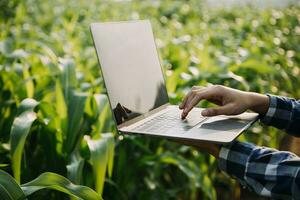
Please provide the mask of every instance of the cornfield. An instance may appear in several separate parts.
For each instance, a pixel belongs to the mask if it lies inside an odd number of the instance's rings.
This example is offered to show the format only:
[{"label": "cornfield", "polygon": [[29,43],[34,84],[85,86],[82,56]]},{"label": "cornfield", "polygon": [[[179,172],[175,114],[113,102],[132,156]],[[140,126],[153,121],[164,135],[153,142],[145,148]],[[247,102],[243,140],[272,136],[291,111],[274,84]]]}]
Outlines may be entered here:
[{"label": "cornfield", "polygon": [[[207,6],[205,1],[190,0],[182,1],[144,1],[58,0],[52,1],[34,0],[0,0],[0,116],[0,199],[155,199],[240,199],[241,191],[236,181],[219,171],[216,160],[209,155],[192,148],[173,143],[164,139],[133,135],[120,135],[116,130],[89,30],[89,24],[93,22],[149,19],[152,25],[166,81],[171,103],[178,104],[193,85],[220,84],[243,90],[300,98],[300,9],[299,4],[283,7],[258,9],[252,6],[213,9]],[[275,148],[279,148],[284,138],[282,131],[257,123],[238,139]],[[198,105],[204,107],[213,105],[204,101]]]}]

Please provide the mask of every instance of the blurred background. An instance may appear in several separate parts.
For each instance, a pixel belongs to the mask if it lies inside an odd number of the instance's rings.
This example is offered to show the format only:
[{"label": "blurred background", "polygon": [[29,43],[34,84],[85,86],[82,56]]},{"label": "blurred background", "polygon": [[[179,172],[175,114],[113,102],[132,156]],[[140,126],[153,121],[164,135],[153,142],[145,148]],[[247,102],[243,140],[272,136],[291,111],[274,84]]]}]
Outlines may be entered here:
[{"label": "blurred background", "polygon": [[[54,172],[63,176],[77,184],[85,185],[95,190],[105,199],[257,199],[261,198],[244,189],[233,179],[218,170],[217,161],[211,156],[186,146],[182,146],[162,139],[130,135],[119,135],[115,128],[105,94],[105,90],[89,28],[91,22],[149,19],[151,22],[167,83],[168,92],[172,103],[178,104],[193,85],[221,84],[243,90],[300,98],[300,6],[299,1],[243,1],[227,0],[145,1],[57,0],[48,1],[40,0],[0,0],[0,169],[10,173],[20,184],[28,182],[44,172]],[[257,123],[238,139],[260,145],[292,151],[300,155],[300,140],[286,136],[282,131]],[[42,190],[27,197],[30,199],[70,199],[67,195],[56,191]],[[36,106],[30,110],[36,117],[30,124],[21,114],[28,104],[28,100],[36,102]],[[213,106],[206,102],[201,102],[199,106]],[[17,127],[21,136],[16,133]]]}]

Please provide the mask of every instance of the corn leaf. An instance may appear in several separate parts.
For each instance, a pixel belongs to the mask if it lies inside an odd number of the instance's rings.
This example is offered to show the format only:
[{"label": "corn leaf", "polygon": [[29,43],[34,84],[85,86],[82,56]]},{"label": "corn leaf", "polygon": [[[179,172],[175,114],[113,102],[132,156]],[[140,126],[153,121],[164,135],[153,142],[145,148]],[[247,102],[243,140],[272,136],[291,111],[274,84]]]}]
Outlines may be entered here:
[{"label": "corn leaf", "polygon": [[102,138],[103,137],[107,140],[108,156],[108,161],[107,165],[108,175],[110,178],[112,175],[113,166],[114,158],[114,149],[115,145],[114,138],[112,134],[102,134]]},{"label": "corn leaf", "polygon": [[38,102],[32,99],[26,99],[21,102],[19,110],[19,114],[15,119],[12,126],[11,130],[10,139],[11,150],[12,164],[13,173],[15,178],[18,183],[20,183],[21,169],[21,159],[25,141],[28,135],[33,122],[34,122],[36,118],[36,114],[33,110],[38,104]]},{"label": "corn leaf", "polygon": [[18,108],[18,114],[20,114],[26,111],[33,111],[33,109],[40,103],[35,100],[30,98],[25,98],[27,99],[24,99],[21,103]]},{"label": "corn leaf", "polygon": [[[162,154],[160,162],[175,166],[179,169],[189,178],[191,186],[193,187],[192,191],[196,192],[196,188],[204,188],[204,185],[200,185],[205,182],[205,186],[211,185],[212,185],[211,181],[208,179],[206,173],[200,170],[198,166],[193,162],[188,161],[188,160],[181,156],[170,152],[165,152],[167,153]],[[209,196],[210,199],[216,199],[216,195],[215,191],[212,186],[207,188],[207,189],[202,192],[206,193],[208,197]],[[196,194],[191,194],[194,195]]]},{"label": "corn leaf", "polygon": [[100,94],[96,94],[95,93],[94,98],[96,102],[98,112],[99,112],[97,117],[98,117],[96,124],[95,122],[95,127],[94,131],[96,134],[102,132],[110,131],[111,130],[111,126],[113,122],[111,119],[112,119],[112,115],[111,110],[109,106],[108,100],[106,95]]},{"label": "corn leaf", "polygon": [[28,67],[27,68],[26,64],[23,70],[23,76],[25,80],[25,86],[27,94],[28,99],[29,98],[32,98],[34,95],[34,84],[31,76],[30,75]]},{"label": "corn leaf", "polygon": [[10,166],[7,164],[0,164],[0,168]]},{"label": "corn leaf", "polygon": [[68,178],[73,182],[80,185],[82,177],[82,172],[84,164],[84,161],[76,147],[74,152],[71,154],[71,158],[70,162],[67,166]]},{"label": "corn leaf", "polygon": [[93,190],[85,186],[77,185],[74,184],[64,177],[60,175],[53,173],[47,172],[40,175],[40,176],[33,180],[27,183],[22,185],[21,187],[25,194],[27,196],[39,190],[44,189],[50,189],[59,191],[70,195],[74,197],[86,200],[98,200],[102,199],[100,195],[98,194]]},{"label": "corn leaf", "polygon": [[66,151],[68,152],[72,152],[75,147],[77,141],[80,136],[81,132],[80,129],[82,125],[84,112],[86,100],[88,96],[87,94],[83,93],[79,93],[73,92],[71,96],[70,100],[68,104],[68,123],[66,143]]},{"label": "corn leaf", "polygon": [[113,135],[110,133],[106,134],[101,134],[102,138],[93,140],[89,136],[85,136],[84,138],[87,142],[91,155],[90,162],[93,168],[93,172],[95,181],[95,187],[96,191],[100,194],[102,195],[105,178],[107,166],[108,166],[108,171],[110,176],[111,175],[113,164],[114,148],[114,144]]},{"label": "corn leaf", "polygon": [[76,87],[77,82],[75,68],[75,64],[73,60],[69,58],[59,58],[59,67],[61,71],[61,74],[60,79],[64,93],[64,95],[67,105],[68,103],[70,99],[69,99],[72,94],[73,89],[77,88]]},{"label": "corn leaf", "polygon": [[25,195],[22,190],[18,184],[13,178],[13,177],[4,171],[2,170],[0,170],[0,199],[3,200],[19,200],[26,199]]},{"label": "corn leaf", "polygon": [[57,79],[56,82],[55,92],[56,98],[56,107],[57,113],[59,120],[58,120],[61,131],[65,133],[67,130],[67,108],[61,84]]},{"label": "corn leaf", "polygon": [[96,102],[97,108],[98,106],[97,112],[97,116],[101,115],[103,109],[108,102],[107,100],[107,96],[103,94],[94,94],[94,96],[93,96]]}]

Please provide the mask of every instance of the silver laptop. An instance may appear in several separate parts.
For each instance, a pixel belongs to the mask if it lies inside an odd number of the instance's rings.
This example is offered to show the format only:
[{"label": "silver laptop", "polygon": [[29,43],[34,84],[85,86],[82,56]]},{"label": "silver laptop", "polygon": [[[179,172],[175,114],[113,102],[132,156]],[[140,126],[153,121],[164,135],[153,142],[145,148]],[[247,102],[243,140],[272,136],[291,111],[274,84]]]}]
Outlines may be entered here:
[{"label": "silver laptop", "polygon": [[177,105],[170,105],[164,78],[157,51],[150,22],[146,20],[138,21],[113,22],[101,23],[92,23],[90,26],[104,81],[110,104],[117,126],[118,131],[125,133],[133,133],[187,140],[198,140],[209,141],[219,143],[227,143],[232,141],[241,133],[257,120],[257,114],[253,113],[244,113],[240,115],[228,117],[229,116],[205,117],[201,116],[202,108],[194,108],[189,114],[185,120],[181,120],[181,112]]}]

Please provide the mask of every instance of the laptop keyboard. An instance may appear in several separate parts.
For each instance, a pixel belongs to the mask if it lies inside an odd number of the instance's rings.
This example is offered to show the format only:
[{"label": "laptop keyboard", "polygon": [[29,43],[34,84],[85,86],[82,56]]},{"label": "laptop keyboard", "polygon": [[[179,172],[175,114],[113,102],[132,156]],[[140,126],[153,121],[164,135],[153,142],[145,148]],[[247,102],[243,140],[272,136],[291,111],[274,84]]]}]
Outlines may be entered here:
[{"label": "laptop keyboard", "polygon": [[207,118],[200,115],[200,112],[190,112],[187,118],[188,119],[182,120],[181,117],[181,113],[182,112],[177,109],[170,109],[160,115],[154,117],[144,123],[137,126],[132,130],[135,131],[147,132],[158,133],[174,133],[185,132],[192,128],[201,122],[202,122]]}]

